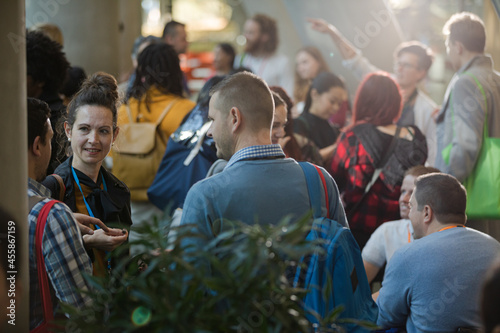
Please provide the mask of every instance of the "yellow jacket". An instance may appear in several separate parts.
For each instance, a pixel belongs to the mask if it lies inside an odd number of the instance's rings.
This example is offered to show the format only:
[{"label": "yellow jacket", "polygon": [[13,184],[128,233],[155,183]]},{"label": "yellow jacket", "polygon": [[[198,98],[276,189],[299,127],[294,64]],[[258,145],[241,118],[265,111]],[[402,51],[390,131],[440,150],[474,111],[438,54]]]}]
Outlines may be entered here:
[{"label": "yellow jacket", "polygon": [[[167,140],[173,132],[177,129],[183,119],[194,107],[195,103],[187,99],[171,94],[165,95],[155,88],[150,88],[140,101],[134,98],[130,98],[128,102],[134,121],[139,116],[140,122],[150,122],[155,123],[165,109],[175,98],[179,98],[165,117],[161,123],[160,128],[164,133]],[[126,105],[124,104],[118,109],[118,125],[129,123],[129,119],[127,114]],[[147,106],[146,104],[146,95],[149,99]]]}]

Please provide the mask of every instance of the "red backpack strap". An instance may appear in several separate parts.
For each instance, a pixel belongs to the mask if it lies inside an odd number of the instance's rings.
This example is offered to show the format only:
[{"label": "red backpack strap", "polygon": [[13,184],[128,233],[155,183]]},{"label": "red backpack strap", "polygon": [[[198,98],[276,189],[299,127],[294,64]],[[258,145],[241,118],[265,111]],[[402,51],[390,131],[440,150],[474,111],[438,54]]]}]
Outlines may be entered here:
[{"label": "red backpack strap", "polygon": [[323,173],[320,168],[316,165],[313,164],[313,165],[316,169],[321,179],[323,185],[325,196],[327,215],[327,216],[325,217],[330,218],[329,213],[330,213],[329,208],[329,199],[327,187],[325,178]]},{"label": "red backpack strap", "polygon": [[37,271],[44,316],[44,322],[47,323],[53,321],[53,310],[50,292],[50,287],[46,270],[42,247],[42,243],[45,225],[46,225],[48,215],[54,204],[60,201],[56,200],[51,200],[42,207],[38,216],[35,235],[35,243],[37,263]]}]

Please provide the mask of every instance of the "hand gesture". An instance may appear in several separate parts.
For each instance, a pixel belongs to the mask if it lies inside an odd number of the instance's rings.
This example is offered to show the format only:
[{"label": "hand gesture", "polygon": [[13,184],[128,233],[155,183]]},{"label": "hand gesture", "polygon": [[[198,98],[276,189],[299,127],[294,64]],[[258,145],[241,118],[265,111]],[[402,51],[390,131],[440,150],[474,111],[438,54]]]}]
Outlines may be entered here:
[{"label": "hand gesture", "polygon": [[316,18],[307,18],[307,21],[311,23],[311,27],[312,29],[322,33],[328,33],[336,30],[333,26],[326,21],[322,19]]},{"label": "hand gesture", "polygon": [[117,247],[127,240],[128,232],[124,229],[109,228],[107,233],[103,229],[95,230],[93,235],[83,235],[84,244],[86,248],[95,248],[104,251],[113,251]]},{"label": "hand gesture", "polygon": [[77,222],[80,229],[82,235],[92,235],[95,233],[94,232],[90,227],[91,224],[99,226],[102,229],[106,232],[110,231],[109,230],[107,226],[100,220],[96,218],[86,215],[78,213],[73,214]]}]

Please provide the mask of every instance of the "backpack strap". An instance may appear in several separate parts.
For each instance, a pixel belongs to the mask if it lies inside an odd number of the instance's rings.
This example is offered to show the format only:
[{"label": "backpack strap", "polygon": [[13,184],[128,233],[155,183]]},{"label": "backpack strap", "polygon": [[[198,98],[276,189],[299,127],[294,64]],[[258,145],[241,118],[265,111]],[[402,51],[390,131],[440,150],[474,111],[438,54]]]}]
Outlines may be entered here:
[{"label": "backpack strap", "polygon": [[[42,207],[39,213],[36,225],[35,238],[34,244],[36,253],[37,265],[37,272],[44,317],[44,320],[41,325],[46,325],[53,321],[54,318],[52,302],[50,292],[50,286],[46,270],[42,247],[44,230],[47,221],[48,215],[54,204],[60,201],[55,200],[51,200]],[[39,202],[45,198],[38,196],[33,196],[29,198],[30,211]]]},{"label": "backpack strap", "polygon": [[349,219],[356,211],[359,207],[361,203],[369,192],[372,187],[379,177],[385,165],[389,159],[393,152],[399,139],[400,132],[402,127],[397,126],[396,131],[392,139],[389,147],[386,151],[382,158],[376,166],[376,168],[369,183],[366,186],[363,194],[361,198],[355,204],[350,210],[348,214],[346,214]]},{"label": "backpack strap", "polygon": [[156,127],[158,127],[162,122],[165,117],[171,109],[175,103],[179,100],[179,98],[175,98],[172,102],[167,105],[164,110],[160,116],[157,120],[156,123]]},{"label": "backpack strap", "polygon": [[61,176],[55,173],[51,175],[57,180],[57,181],[59,185],[59,193],[58,200],[62,202],[64,201],[64,199],[66,188],[63,180]]},{"label": "backpack strap", "polygon": [[129,120],[130,123],[134,123],[134,122],[131,111],[130,107],[127,103],[125,106],[126,106],[127,113]]},{"label": "backpack strap", "polygon": [[321,206],[321,198],[320,193],[323,192],[325,193],[325,199],[327,211],[327,218],[329,218],[329,201],[327,188],[325,179],[321,169],[317,166],[308,162],[298,162],[302,169],[304,173],[308,190],[309,197],[310,201],[310,205],[313,211],[313,217],[318,218],[322,217]]}]

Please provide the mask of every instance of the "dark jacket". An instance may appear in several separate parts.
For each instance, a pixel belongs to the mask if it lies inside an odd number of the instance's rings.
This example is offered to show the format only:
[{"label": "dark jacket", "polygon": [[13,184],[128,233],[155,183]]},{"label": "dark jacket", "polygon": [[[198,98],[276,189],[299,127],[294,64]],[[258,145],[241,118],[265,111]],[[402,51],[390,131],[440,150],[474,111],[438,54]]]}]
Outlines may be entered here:
[{"label": "dark jacket", "polygon": [[[132,226],[130,202],[130,192],[127,186],[104,168],[105,167],[101,167],[101,172],[108,187],[107,191],[112,199],[118,206],[122,207],[119,214],[118,219],[120,221],[112,221],[113,222],[118,222],[119,225],[109,225],[112,227],[127,227]],[[72,157],[71,157],[57,167],[54,173],[59,175],[63,180],[65,187],[65,192],[63,201],[74,213],[76,210],[76,206],[74,182],[71,170]],[[60,187],[58,182],[54,176],[49,176],[41,183],[52,191],[52,197],[58,199],[60,196]],[[102,221],[107,224],[110,221]]]}]

